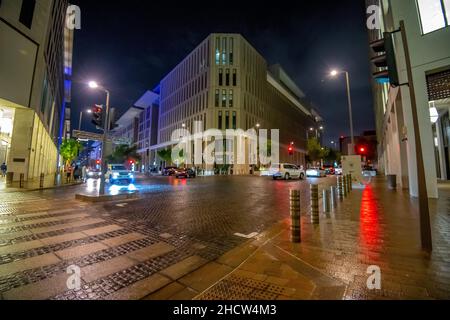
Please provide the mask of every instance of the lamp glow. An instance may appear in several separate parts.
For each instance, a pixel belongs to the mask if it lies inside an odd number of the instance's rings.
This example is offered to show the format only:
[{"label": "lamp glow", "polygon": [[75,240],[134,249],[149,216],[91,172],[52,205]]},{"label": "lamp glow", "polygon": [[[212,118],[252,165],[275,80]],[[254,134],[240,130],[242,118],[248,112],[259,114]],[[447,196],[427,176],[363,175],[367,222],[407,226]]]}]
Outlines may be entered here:
[{"label": "lamp glow", "polygon": [[336,70],[332,70],[330,73],[331,76],[334,77],[338,75],[338,71]]},{"label": "lamp glow", "polygon": [[98,88],[98,86],[97,82],[93,81],[90,81],[88,85],[89,85],[90,88],[94,89]]}]

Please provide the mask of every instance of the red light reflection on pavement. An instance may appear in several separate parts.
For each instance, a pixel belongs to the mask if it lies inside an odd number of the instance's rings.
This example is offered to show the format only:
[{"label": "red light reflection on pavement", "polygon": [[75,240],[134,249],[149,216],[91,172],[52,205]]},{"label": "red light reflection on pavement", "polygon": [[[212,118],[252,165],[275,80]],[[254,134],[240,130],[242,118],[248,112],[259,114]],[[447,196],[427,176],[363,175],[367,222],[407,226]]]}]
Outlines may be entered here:
[{"label": "red light reflection on pavement", "polygon": [[378,203],[374,195],[371,185],[366,185],[362,195],[361,205],[360,212],[360,243],[361,247],[365,248],[371,251],[379,252],[381,248],[382,232],[380,228],[380,224],[379,209]]}]

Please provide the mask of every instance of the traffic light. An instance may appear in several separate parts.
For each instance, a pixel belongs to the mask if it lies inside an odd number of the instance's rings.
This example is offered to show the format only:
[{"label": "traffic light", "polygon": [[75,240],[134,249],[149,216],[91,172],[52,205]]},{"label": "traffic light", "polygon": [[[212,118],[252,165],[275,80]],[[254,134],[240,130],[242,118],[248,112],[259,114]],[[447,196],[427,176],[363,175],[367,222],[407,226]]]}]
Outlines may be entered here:
[{"label": "traffic light", "polygon": [[355,150],[358,155],[366,155],[368,150],[367,147],[368,146],[363,145],[359,145],[354,148],[357,150]]},{"label": "traffic light", "polygon": [[292,151],[294,151],[292,145],[288,147],[288,151],[289,155],[291,155],[292,156],[294,152]]},{"label": "traffic light", "polygon": [[393,86],[399,86],[399,78],[397,68],[394,46],[393,38],[392,33],[386,32],[384,34],[384,38],[370,43],[370,46],[377,55],[370,59],[377,70],[373,75],[374,79],[379,83],[383,84],[385,83],[389,83]]},{"label": "traffic light", "polygon": [[92,110],[93,117],[92,122],[98,128],[102,128],[103,126],[103,106],[99,105],[95,105]]},{"label": "traffic light", "polygon": [[102,162],[100,160],[96,160],[96,164],[98,165]]}]

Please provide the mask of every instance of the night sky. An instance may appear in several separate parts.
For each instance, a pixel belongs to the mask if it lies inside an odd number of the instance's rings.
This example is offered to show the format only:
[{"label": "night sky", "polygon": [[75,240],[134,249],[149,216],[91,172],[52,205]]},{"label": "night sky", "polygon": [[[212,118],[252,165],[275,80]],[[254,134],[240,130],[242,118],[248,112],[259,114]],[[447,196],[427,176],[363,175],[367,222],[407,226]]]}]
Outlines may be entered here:
[{"label": "night sky", "polygon": [[[254,1],[145,1],[129,0],[125,1],[73,0],[72,3],[80,6],[82,15],[82,29],[75,32],[73,76],[72,121],[74,130],[78,128],[79,113],[95,103],[104,104],[104,96],[91,91],[84,84],[92,78],[111,90],[111,105],[124,113],[148,89],[154,88],[163,77],[212,32],[240,33],[265,57],[269,64],[280,63],[286,71],[306,94],[326,121],[325,142],[328,146],[331,140],[337,140],[340,135],[349,135],[347,104],[344,78],[330,79],[327,74],[331,68],[341,68],[350,71],[354,115],[355,135],[360,134],[364,130],[374,129],[368,46],[364,0],[318,1],[276,1],[272,2]],[[85,113],[83,130],[95,131],[89,116]]]}]

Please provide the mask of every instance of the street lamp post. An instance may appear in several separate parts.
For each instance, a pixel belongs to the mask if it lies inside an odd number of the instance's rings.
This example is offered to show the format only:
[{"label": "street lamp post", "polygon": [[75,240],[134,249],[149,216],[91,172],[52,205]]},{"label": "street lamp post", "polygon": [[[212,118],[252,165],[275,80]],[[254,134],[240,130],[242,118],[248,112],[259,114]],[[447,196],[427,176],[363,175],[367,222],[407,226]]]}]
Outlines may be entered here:
[{"label": "street lamp post", "polygon": [[[78,130],[81,131],[81,125],[82,121],[83,111],[80,111],[79,125]],[[85,111],[88,113],[92,113],[92,110],[89,109]]]},{"label": "street lamp post", "polygon": [[107,137],[109,130],[109,118],[110,92],[103,87],[98,85],[95,81],[89,82],[89,87],[93,89],[98,89],[104,91],[106,94],[106,106],[104,122],[103,131],[102,143],[101,156],[101,172],[100,183],[99,194],[104,196],[105,192],[105,177],[107,169],[105,160],[106,156],[106,149]]},{"label": "street lamp post", "polygon": [[330,74],[333,78],[342,73],[344,73],[346,77],[347,96],[348,102],[349,115],[350,125],[351,145],[351,147],[349,151],[349,155],[354,153],[354,144],[355,146],[354,139],[353,122],[352,109],[352,105],[350,89],[350,80],[349,73],[346,71],[331,70]]}]

